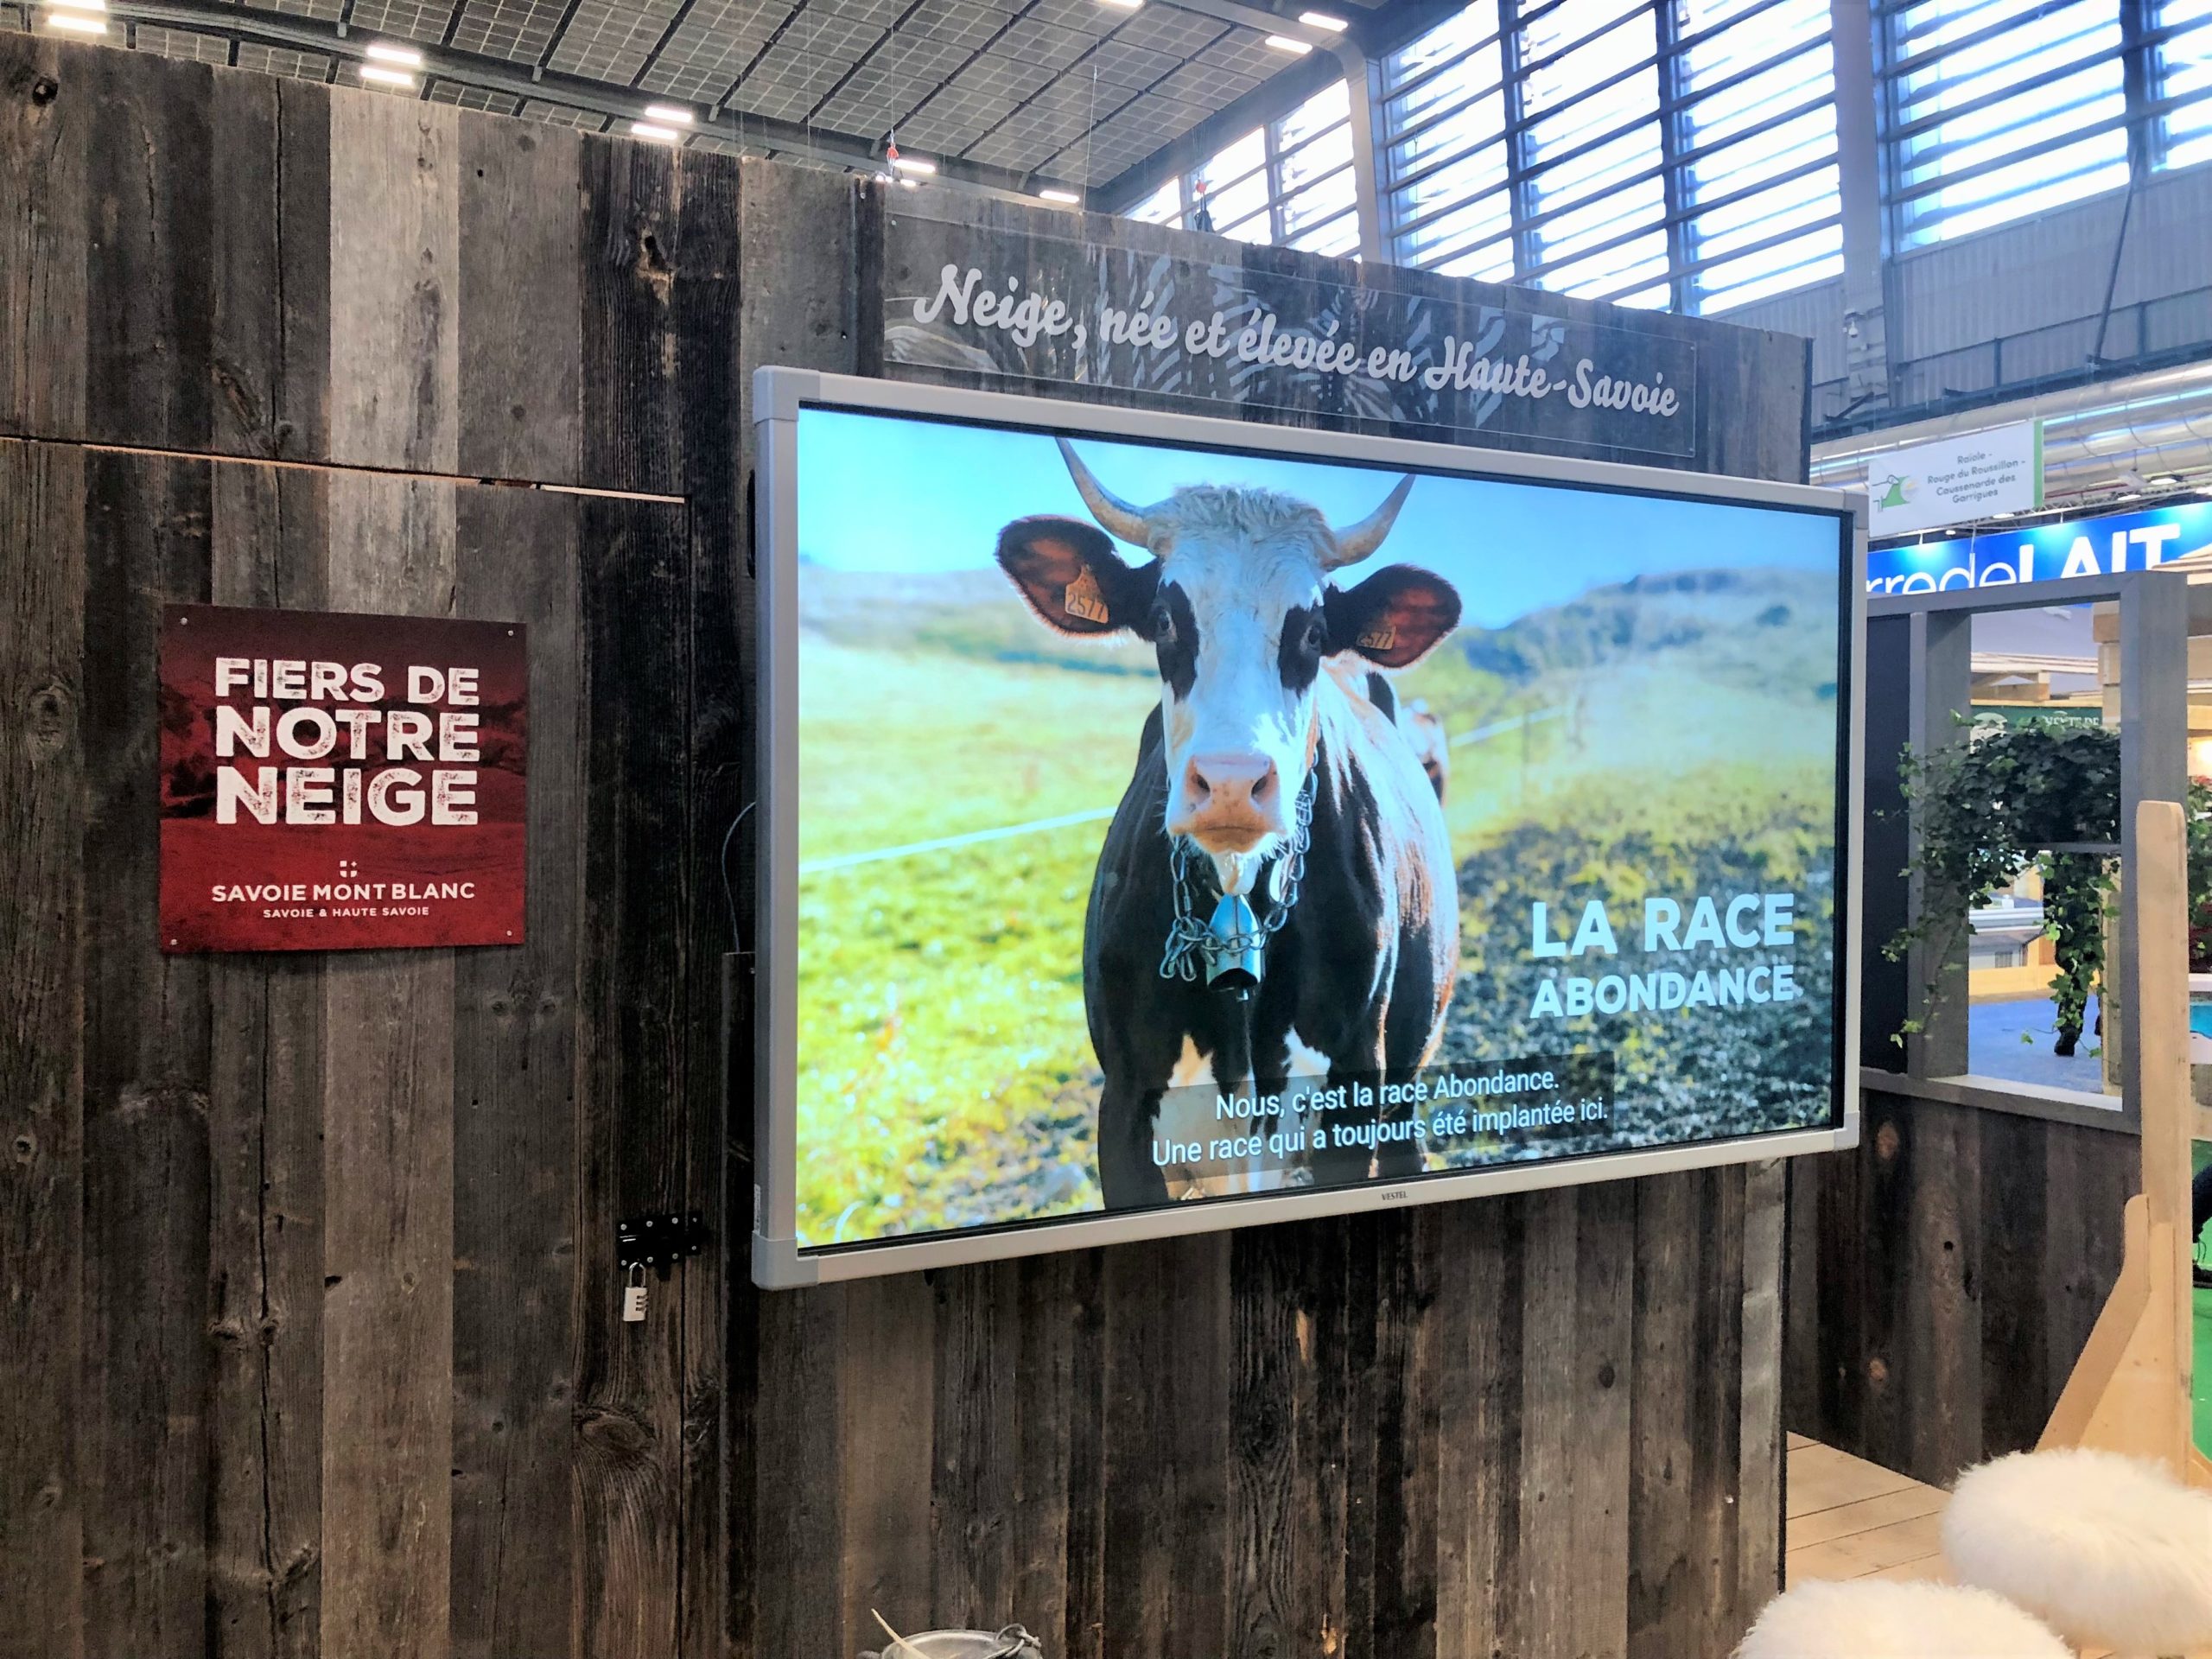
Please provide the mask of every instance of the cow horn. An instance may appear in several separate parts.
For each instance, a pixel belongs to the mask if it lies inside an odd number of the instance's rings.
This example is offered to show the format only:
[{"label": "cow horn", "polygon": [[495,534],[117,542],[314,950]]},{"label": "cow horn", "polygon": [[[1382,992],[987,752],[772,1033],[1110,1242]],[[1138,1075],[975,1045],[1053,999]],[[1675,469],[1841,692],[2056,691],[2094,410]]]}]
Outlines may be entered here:
[{"label": "cow horn", "polygon": [[1405,475],[1382,504],[1372,513],[1357,523],[1333,532],[1337,551],[1327,565],[1332,569],[1357,563],[1372,554],[1389,533],[1414,484],[1414,475]]},{"label": "cow horn", "polygon": [[1087,507],[1101,525],[1117,538],[1137,547],[1149,547],[1150,525],[1146,515],[1103,488],[1065,438],[1056,439],[1075,484]]}]

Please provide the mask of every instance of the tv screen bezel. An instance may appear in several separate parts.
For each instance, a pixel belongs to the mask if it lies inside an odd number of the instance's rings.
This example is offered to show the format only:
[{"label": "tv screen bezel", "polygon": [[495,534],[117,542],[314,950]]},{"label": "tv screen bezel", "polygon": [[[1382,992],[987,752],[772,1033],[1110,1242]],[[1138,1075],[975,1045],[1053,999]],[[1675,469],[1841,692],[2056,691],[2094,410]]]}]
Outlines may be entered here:
[{"label": "tv screen bezel", "polygon": [[[1262,423],[766,366],[753,378],[760,780],[755,958],[753,1280],[763,1288],[784,1288],[1134,1241],[1615,1179],[1848,1148],[1857,1144],[1862,772],[1867,537],[1862,499],[1840,490],[1637,466]],[[1811,512],[1839,521],[1840,608],[1848,618],[1839,698],[1837,861],[1841,890],[1834,988],[1835,1090],[1827,1126],[1424,1174],[1411,1180],[1287,1190],[1139,1210],[1016,1221],[976,1229],[803,1248],[796,1241],[798,1044],[798,421],[806,406],[1097,439]]]}]

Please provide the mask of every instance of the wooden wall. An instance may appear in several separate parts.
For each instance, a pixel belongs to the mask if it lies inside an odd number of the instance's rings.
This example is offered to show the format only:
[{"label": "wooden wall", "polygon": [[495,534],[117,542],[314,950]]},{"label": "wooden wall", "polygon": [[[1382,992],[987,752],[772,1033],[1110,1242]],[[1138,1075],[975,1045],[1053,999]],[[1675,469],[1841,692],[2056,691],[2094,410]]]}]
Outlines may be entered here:
[{"label": "wooden wall", "polygon": [[2120,1272],[2123,1205],[2139,1185],[2139,1142],[2130,1134],[1868,1090],[1859,1150],[1792,1165],[1786,1421],[1790,1429],[1941,1486],[1972,1463],[2035,1445]]},{"label": "wooden wall", "polygon": [[[432,105],[13,35],[0,39],[0,806],[10,880],[0,991],[1,1391],[16,1405],[0,1448],[0,1653],[31,1656],[694,1655],[718,1652],[724,1613],[721,1264],[701,1259],[640,1327],[617,1324],[613,1224],[621,1213],[721,1204],[720,895],[702,887],[733,793],[741,687],[695,709],[689,694],[702,658],[726,667],[734,540],[735,168]],[[156,949],[154,635],[168,600],[524,619],[532,629],[530,943],[523,950],[163,958]],[[529,480],[639,493],[588,497],[485,481]]]},{"label": "wooden wall", "polygon": [[[0,980],[0,1655],[841,1656],[871,1639],[873,1608],[907,1626],[1024,1620],[1068,1656],[1719,1655],[1775,1584],[1781,1498],[1783,1171],[1753,1166],[761,1296],[744,1277],[750,1102],[725,1088],[722,1010],[747,990],[731,962],[722,839],[751,790],[745,518],[750,368],[767,361],[879,372],[885,201],[843,177],[625,143],[415,102],[14,36],[0,38],[0,832],[10,874]],[[152,620],[171,598],[523,617],[533,628],[531,944],[523,950],[165,959],[153,948]],[[1803,342],[1660,318],[1700,340],[1700,466],[1790,478],[1802,468]],[[719,1213],[724,1249],[690,1264],[640,1327],[617,1323],[613,1221],[659,1205]],[[1099,220],[1092,229],[1166,249],[1179,234]],[[1011,237],[1040,219],[997,206],[976,211]]]}]

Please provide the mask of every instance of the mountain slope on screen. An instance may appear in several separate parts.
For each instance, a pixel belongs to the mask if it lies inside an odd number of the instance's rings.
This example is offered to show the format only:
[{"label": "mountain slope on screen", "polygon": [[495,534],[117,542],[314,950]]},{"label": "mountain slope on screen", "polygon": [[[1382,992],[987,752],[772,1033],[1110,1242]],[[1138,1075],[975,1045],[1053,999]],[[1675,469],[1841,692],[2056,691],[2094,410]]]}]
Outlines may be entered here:
[{"label": "mountain slope on screen", "polygon": [[[1462,628],[1452,640],[1469,665],[1516,683],[1560,673],[1690,653],[1701,677],[1764,688],[1799,679],[1809,666],[1803,659],[1805,629],[1817,619],[1824,628],[1837,612],[1838,589],[1835,579],[1821,573],[1777,568],[1669,572],[1592,591],[1567,604],[1535,612],[1497,629]],[[1815,683],[1832,682],[1832,666]]]}]

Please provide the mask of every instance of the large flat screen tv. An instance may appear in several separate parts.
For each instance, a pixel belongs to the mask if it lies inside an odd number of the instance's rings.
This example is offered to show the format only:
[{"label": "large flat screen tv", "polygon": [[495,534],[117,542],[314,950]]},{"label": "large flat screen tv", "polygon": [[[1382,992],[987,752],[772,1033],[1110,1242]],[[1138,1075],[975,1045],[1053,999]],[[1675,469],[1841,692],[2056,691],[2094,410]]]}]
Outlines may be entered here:
[{"label": "large flat screen tv", "polygon": [[762,687],[755,1279],[772,1287],[1834,1148],[1855,1141],[1853,767],[1865,537],[1843,494],[1798,486],[770,369],[756,383]]}]

